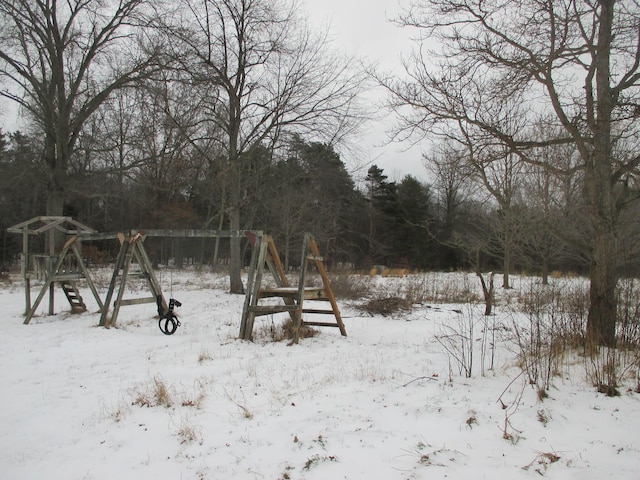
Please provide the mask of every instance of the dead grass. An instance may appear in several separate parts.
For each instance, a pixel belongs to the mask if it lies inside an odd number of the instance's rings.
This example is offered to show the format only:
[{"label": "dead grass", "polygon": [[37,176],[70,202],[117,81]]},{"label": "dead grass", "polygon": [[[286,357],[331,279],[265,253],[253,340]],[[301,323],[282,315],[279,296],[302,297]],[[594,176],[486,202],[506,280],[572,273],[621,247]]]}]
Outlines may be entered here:
[{"label": "dead grass", "polygon": [[151,381],[134,387],[132,405],[148,407],[160,407],[171,408],[177,403],[184,407],[193,407],[200,409],[207,396],[206,385],[206,381],[201,379],[196,382],[195,390],[191,392],[184,390],[178,391],[173,387],[167,384],[161,376],[154,376]]},{"label": "dead grass", "polygon": [[[259,328],[257,328],[254,334],[255,339],[265,338],[272,342],[279,342],[293,339],[293,323],[289,317],[277,324],[272,316],[271,322],[262,324]],[[318,330],[306,325],[301,326],[299,338],[312,338],[318,334]]]},{"label": "dead grass", "polygon": [[183,444],[197,443],[202,444],[203,440],[202,441],[201,428],[191,424],[184,418],[181,423],[176,432],[180,444],[185,445]]},{"label": "dead grass", "polygon": [[163,379],[159,376],[154,376],[152,380],[149,384],[141,385],[134,389],[134,399],[132,403],[134,405],[145,406],[147,407],[162,406],[169,408],[174,404],[172,396],[169,388]]},{"label": "dead grass", "polygon": [[204,363],[202,362],[213,360],[213,356],[211,354],[207,349],[203,349],[198,356],[198,363]]}]

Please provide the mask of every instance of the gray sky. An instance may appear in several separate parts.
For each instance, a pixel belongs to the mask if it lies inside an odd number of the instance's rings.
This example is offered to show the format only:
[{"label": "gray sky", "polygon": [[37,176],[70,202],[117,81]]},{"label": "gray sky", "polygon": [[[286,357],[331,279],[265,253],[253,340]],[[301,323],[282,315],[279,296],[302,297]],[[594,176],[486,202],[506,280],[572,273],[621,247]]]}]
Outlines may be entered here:
[{"label": "gray sky", "polygon": [[[302,7],[307,13],[314,24],[319,28],[329,27],[334,48],[359,57],[368,62],[377,63],[382,69],[400,72],[402,68],[400,58],[402,54],[407,57],[414,43],[409,39],[412,32],[394,25],[390,20],[396,17],[401,10],[401,4],[406,4],[406,0],[301,0]],[[369,165],[376,164],[383,169],[390,179],[397,180],[409,173],[424,181],[428,176],[422,164],[420,147],[414,147],[406,151],[407,145],[394,144],[386,145],[386,130],[390,128],[393,121],[390,116],[386,121],[373,123],[368,126],[370,133],[365,135],[360,143],[363,151],[358,154],[343,152],[343,159],[352,168],[362,165],[360,170],[353,174],[364,177]],[[371,101],[380,101],[380,91],[378,97]]]}]

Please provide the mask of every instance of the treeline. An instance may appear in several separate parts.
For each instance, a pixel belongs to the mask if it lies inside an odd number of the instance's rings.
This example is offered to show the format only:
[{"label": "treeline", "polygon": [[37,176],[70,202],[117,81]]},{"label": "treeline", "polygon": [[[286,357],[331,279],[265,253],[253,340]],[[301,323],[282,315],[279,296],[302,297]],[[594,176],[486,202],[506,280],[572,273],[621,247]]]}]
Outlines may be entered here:
[{"label": "treeline", "polygon": [[[296,135],[277,151],[261,146],[251,149],[243,159],[243,174],[240,179],[242,229],[262,230],[274,237],[286,267],[299,266],[303,233],[313,232],[331,268],[366,269],[376,265],[414,269],[509,269],[547,276],[552,269],[585,273],[589,263],[588,244],[585,240],[585,208],[580,199],[581,181],[579,177],[562,178],[531,169],[504,169],[501,186],[512,185],[511,201],[499,203],[458,157],[455,150],[442,146],[429,156],[430,184],[410,175],[392,182],[381,168],[372,165],[364,178],[353,178],[337,152],[327,143],[309,142]],[[172,137],[173,150],[145,151],[145,146],[161,138],[157,131],[152,139],[127,146],[127,163],[114,162],[113,156],[120,148],[108,149],[84,143],[85,148],[74,156],[67,189],[71,194],[63,212],[100,231],[120,231],[132,229],[227,229],[228,181],[226,157],[190,147],[188,138]],[[6,232],[7,227],[44,213],[46,206],[47,184],[37,138],[18,132],[0,135],[0,219],[2,231],[2,263],[7,266],[16,260],[21,249],[20,237]],[[162,243],[150,240],[150,248],[157,261],[187,261],[209,265],[228,262],[229,246],[223,242],[187,239]],[[625,263],[628,270],[637,271],[635,242],[638,230],[635,210],[628,213],[628,236],[622,240],[628,254]],[[98,245],[106,260],[114,255],[114,245],[106,241]]]}]

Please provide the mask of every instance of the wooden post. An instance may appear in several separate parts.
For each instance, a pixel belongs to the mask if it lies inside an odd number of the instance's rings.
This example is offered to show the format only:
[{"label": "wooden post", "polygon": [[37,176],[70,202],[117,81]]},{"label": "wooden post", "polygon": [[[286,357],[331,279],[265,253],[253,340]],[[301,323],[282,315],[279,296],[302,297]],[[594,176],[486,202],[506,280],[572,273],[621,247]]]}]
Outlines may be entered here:
[{"label": "wooden post", "polygon": [[[48,253],[49,257],[46,263],[47,273],[47,277],[56,272],[53,272],[54,264],[53,260],[55,253],[55,227],[46,231],[46,238],[48,242]],[[52,281],[49,286],[49,307],[48,311],[49,315],[54,315],[54,284]]]},{"label": "wooden post", "polygon": [[22,276],[25,281],[25,298],[26,302],[25,309],[25,316],[27,315],[30,309],[31,305],[31,286],[30,279],[27,274],[28,270],[28,264],[30,260],[29,255],[29,245],[27,228],[24,226],[23,233],[23,243],[22,264],[21,266]]},{"label": "wooden post", "polygon": [[326,295],[329,301],[338,326],[342,336],[347,336],[346,328],[340,314],[335,296],[331,288],[327,272],[325,268],[323,260],[321,259],[319,250],[313,237],[309,237],[308,241],[310,249],[318,271],[322,279]]},{"label": "wooden post", "polygon": [[25,299],[26,303],[25,310],[25,316],[28,315],[30,309],[31,303],[31,285],[30,278],[25,278]]},{"label": "wooden post", "polygon": [[[250,265],[250,269],[247,282],[247,290],[244,301],[240,327],[239,338],[245,340],[251,340],[253,325],[253,320],[249,321],[250,313],[249,307],[254,303],[253,299],[257,293],[257,288],[259,288],[259,284],[255,278],[258,266],[258,259],[263,256],[259,253],[262,251],[262,243],[264,239],[257,237],[252,241],[252,249]],[[248,328],[248,323],[251,323],[251,329]]]}]

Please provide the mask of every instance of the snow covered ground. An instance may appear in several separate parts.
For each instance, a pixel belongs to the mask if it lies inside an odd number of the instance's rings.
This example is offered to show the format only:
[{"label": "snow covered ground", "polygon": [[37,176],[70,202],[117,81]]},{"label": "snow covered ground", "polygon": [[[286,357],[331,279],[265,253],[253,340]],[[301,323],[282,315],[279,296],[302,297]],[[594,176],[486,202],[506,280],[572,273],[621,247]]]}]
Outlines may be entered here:
[{"label": "snow covered ground", "polygon": [[[261,317],[255,327],[256,342],[237,341],[243,298],[226,293],[225,279],[212,274],[175,272],[170,288],[183,305],[178,311],[182,325],[172,337],[159,332],[152,305],[122,307],[116,329],[97,328],[99,314],[87,288],[82,292],[91,313],[69,315],[61,292],[57,292],[57,316],[45,316],[46,300],[29,326],[23,325],[24,293],[20,279],[1,285],[0,380],[0,478],[5,480],[48,479],[350,479],[478,479],[507,480],[545,477],[555,479],[640,479],[640,395],[625,387],[614,399],[595,392],[578,360],[553,378],[549,396],[543,402],[517,366],[513,345],[497,342],[493,370],[481,365],[480,337],[476,341],[473,377],[465,378],[435,336],[455,324],[463,314],[481,317],[483,306],[437,304],[421,305],[395,316],[367,316],[348,302],[339,302],[349,337],[340,337],[338,329],[320,328],[318,334],[293,346],[269,340],[269,331],[282,317]],[[507,322],[508,308],[498,306],[494,320]],[[400,279],[378,279],[391,285]],[[127,295],[146,295],[142,289]],[[162,280],[168,294],[167,275]]]}]

